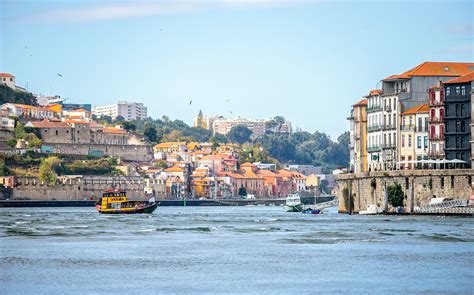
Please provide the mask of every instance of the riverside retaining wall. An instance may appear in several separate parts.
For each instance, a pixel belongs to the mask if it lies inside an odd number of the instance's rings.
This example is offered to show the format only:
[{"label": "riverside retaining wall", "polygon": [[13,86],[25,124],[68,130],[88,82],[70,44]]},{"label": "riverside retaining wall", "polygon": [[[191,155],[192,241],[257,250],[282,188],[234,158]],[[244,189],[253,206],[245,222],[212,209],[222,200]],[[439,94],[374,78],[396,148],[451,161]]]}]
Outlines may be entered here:
[{"label": "riverside retaining wall", "polygon": [[136,199],[145,198],[144,193],[144,188],[145,182],[143,177],[122,177],[84,176],[69,176],[60,178],[60,183],[53,186],[48,185],[42,182],[38,178],[32,177],[16,177],[15,187],[8,192],[8,196],[3,194],[0,190],[0,197],[4,199],[8,198],[12,200],[68,200],[85,200],[96,199],[101,196],[102,192],[107,189],[112,188],[122,189],[127,191],[127,196]]},{"label": "riverside retaining wall", "polygon": [[[385,200],[385,190],[387,186],[396,183],[400,184],[404,192],[404,206],[409,212],[413,212],[414,208],[427,205],[433,196],[457,199],[469,199],[473,191],[474,169],[450,170],[409,170],[397,171],[375,172],[356,174],[342,174],[337,176],[337,197],[339,201],[339,212],[346,213],[351,209],[351,212],[355,213],[366,209],[367,205],[375,203],[378,207],[385,208],[389,207]],[[350,193],[353,197],[348,197]]]}]

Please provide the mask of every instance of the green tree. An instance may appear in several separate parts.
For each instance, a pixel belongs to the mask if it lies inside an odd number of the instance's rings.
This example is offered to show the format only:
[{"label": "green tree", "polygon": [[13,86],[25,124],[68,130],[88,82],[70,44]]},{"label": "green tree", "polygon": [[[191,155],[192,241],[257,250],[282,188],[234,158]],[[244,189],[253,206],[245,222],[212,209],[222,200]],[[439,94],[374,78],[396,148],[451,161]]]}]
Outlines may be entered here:
[{"label": "green tree", "polygon": [[22,104],[31,105],[35,106],[38,105],[36,99],[31,93],[27,92],[20,91],[14,90],[9,87],[5,85],[0,85],[0,105],[6,103],[15,103]]},{"label": "green tree", "polygon": [[123,127],[126,131],[132,131],[132,132],[136,130],[136,124],[134,122],[126,121],[122,123]]},{"label": "green tree", "polygon": [[52,156],[42,160],[41,163],[39,167],[39,179],[50,185],[52,185],[56,183],[57,179],[57,171],[60,167],[61,162],[59,158],[55,156]]},{"label": "green tree", "polygon": [[388,186],[387,185],[388,202],[394,207],[403,206],[404,197],[404,193],[400,184],[399,183],[395,183]]},{"label": "green tree", "polygon": [[144,135],[148,138],[147,139],[152,142],[157,142],[159,141],[157,135],[157,131],[154,127],[150,126],[146,128],[144,131]]},{"label": "green tree", "polygon": [[238,125],[236,126],[231,128],[231,129],[228,134],[228,138],[233,142],[237,143],[242,144],[249,141],[251,136],[252,132],[250,129],[243,125]]}]

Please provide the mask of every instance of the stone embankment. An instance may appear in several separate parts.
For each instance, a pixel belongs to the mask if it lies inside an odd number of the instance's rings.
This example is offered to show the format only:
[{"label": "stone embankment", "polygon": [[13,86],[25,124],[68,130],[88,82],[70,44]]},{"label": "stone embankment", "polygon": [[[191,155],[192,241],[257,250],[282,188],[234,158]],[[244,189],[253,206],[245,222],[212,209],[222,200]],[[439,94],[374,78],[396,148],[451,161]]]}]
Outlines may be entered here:
[{"label": "stone embankment", "polygon": [[366,210],[367,205],[374,204],[381,208],[389,209],[389,205],[385,197],[385,191],[387,186],[397,183],[400,184],[404,192],[404,206],[407,213],[413,213],[416,207],[426,206],[433,197],[439,197],[464,200],[468,200],[473,193],[473,183],[474,169],[452,169],[448,170],[409,170],[397,171],[375,172],[356,174],[342,174],[337,176],[337,197],[339,200],[339,213],[357,213],[362,210]]}]

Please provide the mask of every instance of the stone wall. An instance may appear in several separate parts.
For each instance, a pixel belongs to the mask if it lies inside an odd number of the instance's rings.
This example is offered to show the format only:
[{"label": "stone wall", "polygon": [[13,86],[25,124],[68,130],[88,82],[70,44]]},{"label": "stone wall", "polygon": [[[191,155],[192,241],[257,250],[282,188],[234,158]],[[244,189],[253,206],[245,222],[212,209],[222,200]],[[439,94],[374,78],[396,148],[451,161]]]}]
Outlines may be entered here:
[{"label": "stone wall", "polygon": [[48,186],[34,177],[16,177],[16,185],[10,195],[10,199],[31,200],[83,200],[96,199],[101,196],[102,192],[107,189],[112,188],[122,189],[126,191],[128,197],[135,199],[147,199],[144,193],[145,182],[143,177],[116,177],[94,176],[67,176],[60,178],[60,183],[53,186]]},{"label": "stone wall", "polygon": [[58,143],[52,144],[43,144],[42,150],[46,152],[61,154],[78,155],[112,156],[119,158],[126,161],[151,161],[153,158],[153,151],[151,146],[147,145],[116,145],[94,144],[80,144]]},{"label": "stone wall", "polygon": [[[349,200],[351,200],[351,211],[355,213],[366,209],[367,205],[375,203],[378,207],[385,208],[389,207],[385,201],[385,192],[386,186],[396,183],[400,184],[405,194],[404,201],[404,206],[411,213],[415,207],[427,205],[433,196],[457,199],[469,199],[473,191],[474,169],[467,169],[457,170],[454,169],[450,170],[414,170],[375,172],[356,174],[342,174],[337,176],[337,196],[339,200],[339,212],[346,213],[349,211]],[[352,192],[352,198],[349,198],[349,192]]]}]

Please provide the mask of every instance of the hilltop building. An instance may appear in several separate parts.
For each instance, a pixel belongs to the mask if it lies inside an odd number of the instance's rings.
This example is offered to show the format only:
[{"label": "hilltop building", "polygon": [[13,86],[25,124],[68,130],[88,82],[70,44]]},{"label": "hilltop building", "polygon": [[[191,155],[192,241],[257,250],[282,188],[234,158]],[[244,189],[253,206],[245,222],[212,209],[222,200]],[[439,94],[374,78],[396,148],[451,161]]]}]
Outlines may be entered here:
[{"label": "hilltop building", "polygon": [[16,79],[14,75],[7,73],[0,73],[0,85],[5,85],[14,90],[16,90]]},{"label": "hilltop building", "polygon": [[194,120],[194,125],[192,125],[196,128],[199,128],[208,129],[207,121],[205,116],[203,114],[201,110],[200,110],[197,116]]},{"label": "hilltop building", "polygon": [[115,119],[119,116],[123,117],[127,121],[139,119],[143,119],[147,117],[147,108],[141,103],[123,101],[119,101],[118,103],[110,105],[102,106],[97,106],[92,109],[92,114],[98,117],[103,116],[109,116],[113,119]]}]

